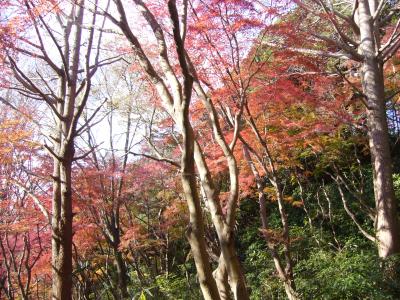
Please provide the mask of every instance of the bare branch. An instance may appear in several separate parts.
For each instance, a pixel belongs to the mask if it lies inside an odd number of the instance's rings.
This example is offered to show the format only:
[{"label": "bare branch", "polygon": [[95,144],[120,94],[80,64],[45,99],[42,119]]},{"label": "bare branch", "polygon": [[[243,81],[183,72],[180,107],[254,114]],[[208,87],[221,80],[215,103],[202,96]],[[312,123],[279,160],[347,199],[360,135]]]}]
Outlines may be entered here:
[{"label": "bare branch", "polygon": [[9,179],[10,182],[16,185],[25,191],[34,201],[34,202],[38,207],[45,217],[49,224],[51,224],[51,215],[46,208],[42,203],[40,199],[35,195],[27,188],[23,185],[17,181],[13,179]]},{"label": "bare branch", "polygon": [[154,160],[160,162],[165,162],[170,164],[180,169],[181,167],[181,165],[179,163],[167,158],[161,157],[156,157],[148,154],[144,154],[132,152],[128,152],[131,154],[135,156],[140,156]]}]

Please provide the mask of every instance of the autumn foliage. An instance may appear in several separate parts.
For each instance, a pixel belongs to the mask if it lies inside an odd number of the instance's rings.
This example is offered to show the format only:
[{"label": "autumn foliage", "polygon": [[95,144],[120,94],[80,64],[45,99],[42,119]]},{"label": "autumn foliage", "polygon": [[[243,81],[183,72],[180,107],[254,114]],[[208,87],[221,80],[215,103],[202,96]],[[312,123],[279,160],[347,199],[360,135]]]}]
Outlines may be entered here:
[{"label": "autumn foliage", "polygon": [[[325,1],[249,1],[245,0],[105,1],[5,0],[0,3],[0,299],[203,299],[211,300],[282,299],[398,299],[398,263],[396,255],[384,260],[376,224],[380,218],[377,199],[377,173],[374,162],[380,149],[371,142],[373,103],[366,87],[365,54],[356,28],[360,27],[345,2],[324,6]],[[387,137],[393,174],[393,216],[398,219],[400,125],[398,75],[400,58],[395,43],[400,44],[398,7],[384,0],[375,25],[383,47],[377,60],[381,58],[383,123],[387,123]]]}]

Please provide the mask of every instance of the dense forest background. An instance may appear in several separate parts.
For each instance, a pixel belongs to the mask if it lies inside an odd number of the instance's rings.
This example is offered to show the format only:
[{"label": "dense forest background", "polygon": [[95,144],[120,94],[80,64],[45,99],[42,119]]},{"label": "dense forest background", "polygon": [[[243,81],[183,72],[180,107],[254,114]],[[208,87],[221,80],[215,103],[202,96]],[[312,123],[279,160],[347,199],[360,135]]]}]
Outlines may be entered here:
[{"label": "dense forest background", "polygon": [[400,117],[399,88],[400,8],[397,1],[357,0],[257,1],[235,0],[130,0],[4,0],[0,5],[0,299],[210,299],[214,300],[279,299],[400,299],[400,231],[398,202],[400,198]]}]

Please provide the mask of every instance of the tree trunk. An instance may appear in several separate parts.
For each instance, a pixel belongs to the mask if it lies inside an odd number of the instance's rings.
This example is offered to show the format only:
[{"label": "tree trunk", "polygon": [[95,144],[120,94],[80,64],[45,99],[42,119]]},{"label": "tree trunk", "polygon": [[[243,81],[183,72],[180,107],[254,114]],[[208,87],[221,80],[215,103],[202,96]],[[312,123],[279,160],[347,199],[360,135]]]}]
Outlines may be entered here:
[{"label": "tree trunk", "polygon": [[287,215],[284,208],[284,202],[282,188],[281,184],[278,181],[278,177],[277,179],[275,175],[272,182],[276,190],[276,194],[280,216],[283,229],[283,240],[284,238],[283,244],[284,254],[286,263],[285,272],[285,279],[284,284],[287,295],[289,300],[295,300],[299,299],[297,294],[294,280],[293,275],[293,264],[290,251],[290,242],[289,225],[287,219]]},{"label": "tree trunk", "polygon": [[212,219],[218,238],[220,244],[221,252],[224,258],[224,263],[228,273],[230,287],[235,299],[245,300],[249,298],[245,279],[235,248],[232,229],[225,220],[219,202],[218,196],[213,184],[211,177],[199,144],[195,141],[194,156],[202,185],[207,199]]},{"label": "tree trunk", "polygon": [[62,163],[57,160],[54,161],[54,178],[55,182],[53,186],[53,206],[52,229],[52,264],[53,270],[52,299],[57,300],[67,300],[72,299],[72,238],[72,198],[71,175],[71,169],[73,153],[73,147],[69,146],[64,157],[65,159]]},{"label": "tree trunk", "polygon": [[216,283],[213,277],[210,264],[206,250],[204,226],[201,211],[200,200],[198,196],[196,183],[193,153],[194,142],[193,133],[188,120],[188,116],[184,116],[182,131],[183,142],[182,161],[182,184],[186,200],[188,204],[190,219],[190,221],[186,235],[189,242],[194,259],[199,280],[200,285],[204,299],[209,300],[218,300],[220,298]]},{"label": "tree trunk", "polygon": [[221,300],[229,300],[233,299],[231,297],[230,288],[228,280],[228,275],[225,264],[224,259],[222,255],[220,255],[218,266],[218,267],[213,273],[213,275],[216,281],[217,286]]},{"label": "tree trunk", "polygon": [[124,263],[122,255],[118,248],[114,248],[115,262],[116,262],[117,270],[118,284],[119,292],[121,296],[121,299],[128,299],[129,297],[128,291],[127,288],[127,279],[128,281],[126,267]]},{"label": "tree trunk", "polygon": [[393,254],[400,252],[400,241],[399,236],[400,230],[397,212],[397,202],[394,194],[392,172],[392,162],[390,150],[388,126],[387,122],[384,89],[383,62],[376,55],[376,43],[373,30],[373,22],[369,6],[367,0],[360,0],[358,9],[361,44],[360,49],[364,57],[361,71],[363,92],[368,104],[367,113],[367,118],[369,143],[371,154],[376,211],[376,235],[378,251],[380,257],[385,258]]},{"label": "tree trunk", "polygon": [[285,291],[287,296],[289,300],[298,300],[301,298],[299,298],[297,293],[295,289],[294,282],[293,280],[288,280],[284,282]]},{"label": "tree trunk", "polygon": [[192,254],[194,259],[202,293],[205,300],[220,300],[217,284],[212,275],[212,271],[206,247],[203,216],[197,186],[194,155],[195,142],[194,133],[189,118],[189,106],[191,98],[191,94],[193,79],[187,72],[185,64],[182,60],[182,50],[179,46],[183,46],[179,37],[179,27],[175,23],[174,34],[178,49],[178,53],[181,59],[181,66],[185,77],[184,84],[184,95],[178,109],[176,106],[176,121],[181,129],[182,139],[181,174],[182,185],[189,212],[189,223],[186,235],[190,245]]},{"label": "tree trunk", "polygon": [[229,281],[228,281],[235,300],[245,300],[250,299],[247,289],[244,276],[236,251],[234,243],[233,235],[230,228],[226,227],[222,234],[221,243],[221,250],[223,254],[224,261],[228,272]]}]

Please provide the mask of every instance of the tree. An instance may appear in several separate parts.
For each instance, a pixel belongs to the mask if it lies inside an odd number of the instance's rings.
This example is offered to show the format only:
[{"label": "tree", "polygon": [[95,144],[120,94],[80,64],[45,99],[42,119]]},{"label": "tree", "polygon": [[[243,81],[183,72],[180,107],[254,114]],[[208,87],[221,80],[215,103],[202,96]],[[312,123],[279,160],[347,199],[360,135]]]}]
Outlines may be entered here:
[{"label": "tree", "polygon": [[[296,7],[293,11],[292,20],[283,24],[271,26],[272,31],[276,30],[285,37],[283,43],[271,41],[265,42],[270,45],[276,47],[286,43],[288,50],[314,55],[320,55],[348,61],[353,61],[359,64],[362,87],[362,100],[366,107],[367,115],[369,143],[374,177],[375,207],[377,216],[375,225],[377,245],[380,257],[384,258],[400,251],[399,223],[397,213],[397,201],[394,195],[392,172],[392,161],[390,149],[388,126],[386,112],[386,105],[385,86],[383,73],[384,65],[397,51],[400,46],[400,37],[398,33],[397,8],[391,3],[383,0],[377,1],[360,0],[343,3],[344,4],[322,1],[295,1]],[[325,46],[327,50],[321,50],[317,49],[319,45]],[[304,22],[299,22],[299,18],[303,18]],[[315,25],[310,24],[316,20]],[[397,22],[393,27],[392,22]]]},{"label": "tree", "polygon": [[[40,161],[41,157],[38,143],[34,141],[35,133],[32,124],[29,120],[30,113],[27,107],[20,106],[20,111],[25,110],[26,118],[23,118],[9,107],[2,105],[2,112],[0,116],[0,127],[3,134],[0,140],[0,180],[1,184],[0,205],[0,212],[2,216],[0,223],[0,252],[2,258],[0,264],[0,290],[4,292],[6,299],[14,299],[18,297],[29,299],[32,295],[31,287],[38,272],[38,262],[48,250],[49,242],[49,217],[45,203],[47,198],[45,193],[37,193],[39,186],[42,182],[34,175],[38,171],[34,165],[34,161]],[[40,194],[40,199],[33,194]]]},{"label": "tree", "polygon": [[[155,68],[152,62],[152,57],[146,54],[142,45],[129,26],[127,15],[122,2],[117,1],[116,5],[119,12],[119,19],[107,14],[108,18],[120,28],[129,42],[138,61],[156,88],[164,107],[177,125],[182,135],[182,182],[190,213],[190,224],[188,234],[188,238],[191,245],[197,268],[204,297],[208,299],[218,299],[219,297],[210,269],[203,237],[204,228],[196,181],[194,176],[195,172],[192,155],[194,156],[202,187],[205,193],[208,205],[220,244],[222,256],[221,263],[225,264],[229,279],[229,284],[235,298],[247,299],[248,295],[243,274],[234,247],[233,230],[236,207],[239,195],[238,182],[238,171],[235,158],[232,152],[237,140],[237,134],[229,144],[226,140],[220,126],[218,116],[213,103],[205,89],[200,78],[201,74],[196,72],[195,64],[191,61],[189,52],[184,43],[187,36],[188,1],[183,1],[181,17],[175,12],[177,10],[173,1],[169,1],[169,8],[170,22],[173,26],[173,40],[166,40],[161,20],[165,14],[165,6],[161,5],[159,11],[152,11],[147,4],[141,1],[135,1],[135,6],[140,9],[140,13],[156,39],[161,70]],[[226,159],[230,175],[230,194],[227,206],[226,216],[223,215],[219,199],[200,145],[195,139],[195,135],[188,119],[189,105],[192,95],[193,88],[206,109],[215,138]],[[234,119],[235,132],[239,131],[240,108]],[[167,50],[167,44],[176,46],[176,53]],[[178,61],[178,69],[172,65]],[[158,22],[155,13],[160,16]]]},{"label": "tree", "polygon": [[[86,162],[80,165],[83,180],[86,184],[77,183],[80,198],[93,203],[85,208],[90,212],[89,216],[91,223],[96,225],[102,233],[105,240],[113,250],[117,271],[118,284],[113,292],[115,299],[128,298],[128,276],[126,267],[120,247],[122,232],[122,209],[128,199],[126,190],[131,183],[126,183],[126,175],[129,157],[133,146],[133,142],[140,123],[141,118],[133,114],[135,102],[142,91],[141,85],[134,78],[134,74],[130,74],[126,71],[127,67],[124,63],[119,74],[111,71],[111,76],[104,75],[104,83],[113,82],[117,85],[104,90],[105,98],[110,100],[106,103],[108,108],[105,112],[109,129],[109,150],[103,153],[97,149],[93,126],[87,130],[87,137],[86,142],[90,151],[90,160],[86,159]],[[123,138],[123,145],[121,150],[116,144],[118,140],[115,130],[116,122],[115,117],[124,117],[124,132],[118,135]],[[123,92],[129,96],[124,98]]]},{"label": "tree", "polygon": [[[100,45],[102,37],[102,32],[95,34],[95,26],[104,26],[104,21],[99,19],[96,13],[85,13],[83,0],[72,4],[64,3],[54,3],[50,1],[14,1],[9,3],[19,9],[13,12],[10,5],[11,13],[16,13],[9,18],[23,21],[21,30],[7,50],[6,64],[13,74],[14,81],[10,81],[10,90],[46,105],[51,115],[48,121],[52,132],[44,132],[45,136],[52,145],[43,144],[53,159],[53,172],[52,176],[53,190],[52,211],[51,216],[52,242],[53,290],[52,298],[57,299],[71,299],[72,279],[72,241],[73,235],[72,224],[73,220],[72,201],[72,165],[79,157],[75,157],[75,138],[86,129],[96,112],[88,118],[88,122],[79,125],[81,115],[90,95],[92,83],[92,79],[99,67],[110,63],[114,60],[100,57]],[[90,18],[88,29],[84,28],[84,17]]]},{"label": "tree", "polygon": [[[294,263],[291,255],[291,239],[289,229],[288,203],[294,202],[292,197],[285,194],[286,187],[290,185],[290,178],[296,169],[301,168],[299,153],[305,149],[315,147],[316,142],[322,134],[336,130],[346,118],[346,113],[342,111],[341,106],[346,95],[331,89],[340,83],[340,78],[334,76],[330,78],[326,77],[324,60],[315,60],[301,54],[274,53],[269,49],[260,49],[257,55],[263,63],[252,85],[245,108],[244,118],[246,123],[239,136],[243,152],[238,154],[245,163],[242,173],[244,182],[246,175],[253,178],[257,189],[260,211],[261,231],[275,265],[278,276],[283,283],[289,299],[295,299],[299,297],[296,291],[295,282],[293,274]],[[282,230],[278,232],[270,228],[269,213],[267,209],[267,196],[277,203]],[[242,188],[248,190],[245,184]],[[257,69],[257,64],[252,67]]]}]

